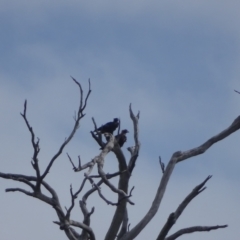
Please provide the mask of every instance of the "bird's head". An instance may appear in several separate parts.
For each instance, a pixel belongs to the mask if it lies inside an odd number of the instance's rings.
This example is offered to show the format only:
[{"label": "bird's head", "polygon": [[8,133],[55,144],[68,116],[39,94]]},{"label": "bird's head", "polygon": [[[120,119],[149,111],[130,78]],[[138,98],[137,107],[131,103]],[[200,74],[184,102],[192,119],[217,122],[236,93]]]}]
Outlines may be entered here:
[{"label": "bird's head", "polygon": [[126,129],[124,129],[123,131],[122,129],[122,134],[125,134],[130,132]]},{"label": "bird's head", "polygon": [[114,118],[113,121],[115,122],[119,122],[119,119],[118,118]]}]

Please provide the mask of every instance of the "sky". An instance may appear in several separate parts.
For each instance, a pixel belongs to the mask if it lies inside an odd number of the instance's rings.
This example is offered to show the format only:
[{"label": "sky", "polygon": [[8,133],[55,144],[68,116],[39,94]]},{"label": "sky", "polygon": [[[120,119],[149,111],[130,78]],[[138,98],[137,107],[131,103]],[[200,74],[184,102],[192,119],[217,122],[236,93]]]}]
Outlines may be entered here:
[{"label": "sky", "polygon": [[[90,77],[92,91],[86,110],[86,116],[81,120],[80,127],[73,139],[53,166],[46,180],[57,192],[63,207],[70,205],[69,187],[78,188],[83,178],[84,172],[74,173],[66,155],[68,152],[76,163],[79,154],[84,164],[99,154],[99,147],[89,134],[94,127],[90,118],[94,117],[98,125],[111,121],[115,117],[120,117],[122,127],[129,129],[128,140],[123,149],[127,159],[131,158],[126,148],[133,145],[133,127],[128,110],[130,102],[135,113],[140,111],[139,134],[141,145],[140,153],[129,187],[135,186],[132,198],[136,206],[129,206],[129,215],[130,229],[138,223],[150,207],[162,175],[158,160],[160,155],[166,165],[173,153],[179,150],[184,151],[200,145],[208,139],[228,127],[239,114],[240,96],[233,89],[240,90],[240,30],[239,1],[208,0],[196,1],[189,0],[175,1],[170,0],[90,1],[32,0],[12,1],[0,0],[0,114],[1,118],[0,131],[0,164],[1,172],[35,175],[30,162],[33,151],[30,140],[30,135],[20,115],[23,109],[24,99],[28,100],[27,116],[36,134],[40,139],[40,167],[43,171],[73,127],[73,117],[79,101],[79,91],[70,76],[74,77],[81,83],[86,94]],[[186,227],[229,224],[228,228],[215,231],[185,235],[178,239],[212,240],[239,239],[240,231],[240,194],[239,187],[240,151],[239,147],[240,133],[236,132],[213,146],[204,154],[182,162],[176,166],[159,210],[155,217],[136,239],[138,240],[155,239],[170,213],[174,211],[191,190],[209,175],[214,175],[206,184],[207,189],[192,201],[174,226],[170,233]],[[11,187],[26,187],[14,181],[0,179],[0,194],[1,198],[0,215],[0,239],[8,240],[17,239],[67,239],[64,233],[52,222],[58,220],[54,210],[42,202],[19,193],[5,193],[5,189]],[[95,211],[90,220],[97,239],[103,239],[115,208],[104,203],[96,193],[88,202],[89,210],[94,205]],[[117,172],[117,161],[111,152],[106,158],[104,172]],[[82,214],[77,205],[73,213],[74,220],[82,221]],[[102,187],[102,191],[112,201],[116,200],[116,196],[110,193],[106,187]],[[92,187],[87,184],[85,191]]]}]

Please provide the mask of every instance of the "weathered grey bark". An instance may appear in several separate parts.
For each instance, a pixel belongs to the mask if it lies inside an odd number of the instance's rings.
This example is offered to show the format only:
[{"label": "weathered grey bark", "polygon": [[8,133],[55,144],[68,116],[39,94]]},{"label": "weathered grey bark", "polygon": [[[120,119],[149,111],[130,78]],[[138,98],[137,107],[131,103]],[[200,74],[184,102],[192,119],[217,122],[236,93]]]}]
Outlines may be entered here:
[{"label": "weathered grey bark", "polygon": [[178,238],[180,236],[184,234],[187,234],[195,232],[200,232],[204,231],[204,232],[208,231],[215,230],[222,228],[226,228],[228,226],[226,225],[218,225],[216,226],[196,226],[188,228],[182,229],[178,231],[172,235],[166,238],[165,240],[174,240]]},{"label": "weathered grey bark", "polygon": [[52,197],[49,197],[44,194],[36,189],[36,188],[32,182],[38,183],[36,182],[38,181],[37,177],[32,176],[28,176],[16,174],[8,174],[0,173],[0,177],[2,178],[9,179],[16,181],[22,182],[26,184],[32,188],[33,192],[30,192],[20,188],[10,188],[6,189],[6,192],[20,192],[32,197],[36,198],[44,202],[53,207],[56,212],[59,219],[59,222],[53,222],[59,225],[61,230],[64,230],[65,234],[67,235],[69,239],[74,240],[78,239],[80,238],[76,238],[76,235],[73,230],[72,232],[70,226],[75,226],[84,229],[88,232],[88,234],[92,236],[92,239],[95,239],[94,235],[91,229],[91,228],[84,224],[69,219],[62,209],[57,194],[53,188],[48,184],[44,181],[42,181],[41,185],[44,186],[51,196]]},{"label": "weathered grey bark", "polygon": [[128,216],[128,214],[127,207],[126,207],[123,220],[122,224],[121,229],[117,237],[117,239],[120,239],[128,230],[128,219],[129,221]]},{"label": "weathered grey bark", "polygon": [[192,157],[203,153],[215,143],[227,137],[231,134],[240,129],[240,117],[239,115],[229,127],[215,136],[206,141],[206,142],[198,147],[192,149],[184,152],[179,151],[175,153],[174,153],[167,166],[160,182],[160,184],[153,202],[152,205],[146,215],[140,220],[138,224],[122,237],[120,240],[131,240],[135,238],[142,231],[155,215],[157,212],[159,208],[161,201],[163,197],[170,177],[173,171],[175,166],[177,163]]},{"label": "weathered grey bark", "polygon": [[[131,153],[131,157],[129,163],[129,165],[127,166],[125,158],[119,146],[116,146],[113,150],[114,153],[118,160],[119,166],[119,171],[124,172],[122,171],[126,171],[120,176],[118,187],[120,189],[127,193],[128,192],[128,188],[129,180],[137,159],[140,147],[140,144],[138,136],[139,136],[138,122],[139,116],[139,112],[136,116],[134,115],[130,103],[129,109],[130,117],[133,121],[134,135],[135,144],[134,148]],[[124,216],[125,214],[127,201],[123,200],[117,207],[109,228],[105,238],[105,240],[111,240],[116,238],[119,231],[120,227],[123,222]],[[120,200],[122,196],[118,194],[118,200]]]},{"label": "weathered grey bark", "polygon": [[[12,174],[0,173],[0,178],[10,179],[24,183],[30,188],[30,191],[20,188],[8,188],[5,192],[20,192],[26,195],[39,199],[54,208],[58,217],[58,221],[54,221],[65,233],[68,239],[73,240],[95,240],[96,238],[93,230],[90,226],[91,221],[90,217],[94,212],[94,207],[89,211],[87,207],[87,200],[96,190],[101,200],[113,206],[117,206],[104,240],[134,240],[153,218],[157,212],[159,208],[169,180],[176,164],[184,160],[203,153],[215,143],[222,140],[240,128],[240,116],[226,129],[208,140],[198,147],[183,152],[178,151],[173,154],[166,168],[160,158],[160,165],[163,174],[153,202],[145,216],[129,231],[127,228],[128,224],[127,203],[134,204],[130,199],[133,187],[129,194],[128,188],[131,175],[134,169],[139,153],[140,147],[138,123],[140,115],[139,112],[135,117],[130,104],[129,109],[130,117],[133,123],[135,146],[127,148],[131,155],[128,164],[120,147],[111,134],[108,134],[108,143],[103,143],[101,134],[91,132],[92,136],[97,142],[102,150],[98,155],[88,162],[82,165],[80,155],[78,158],[78,167],[75,166],[69,154],[67,154],[75,172],[79,172],[85,169],[88,169],[77,191],[73,191],[72,186],[70,186],[70,193],[71,203],[64,213],[60,203],[57,192],[44,180],[54,163],[61,154],[66,146],[71,140],[79,127],[80,120],[84,117],[84,113],[91,90],[90,81],[89,82],[89,91],[84,99],[81,85],[73,78],[72,79],[78,86],[80,93],[80,101],[73,128],[70,134],[62,144],[56,154],[50,160],[45,171],[41,174],[39,163],[38,154],[40,150],[40,143],[28,121],[26,116],[27,106],[27,102],[24,103],[24,110],[21,114],[31,135],[31,141],[33,149],[32,165],[36,176],[29,176],[17,174]],[[193,189],[193,190],[178,207],[175,212],[171,213],[166,223],[160,231],[157,240],[173,240],[184,234],[200,231],[208,231],[227,227],[227,225],[211,226],[206,227],[198,226],[182,229],[167,237],[170,230],[182,213],[192,199],[205,189],[204,185],[210,177],[210,175],[206,180]],[[75,206],[75,202],[79,195],[83,190],[87,181],[91,182],[92,188],[83,194],[82,199],[78,202],[83,215],[83,222],[79,222],[71,219],[71,213]],[[118,172],[111,174],[104,173],[104,158],[111,151],[114,153],[119,165]],[[118,195],[118,202],[112,202],[102,194],[100,186],[104,184],[113,192]],[[118,187],[114,186],[110,181],[110,179],[119,175]],[[92,170],[96,165],[98,170],[98,175],[91,175]],[[41,188],[47,189],[47,194],[42,194]],[[80,234],[73,228],[78,228],[82,231]],[[96,123],[93,118],[95,129],[97,128]],[[96,184],[95,179],[100,179]]]},{"label": "weathered grey bark", "polygon": [[[108,231],[106,235],[105,240],[108,240],[115,239],[123,220],[127,202],[125,198],[123,201],[122,200],[118,206],[117,206],[112,220]],[[113,149],[113,150],[118,160],[119,164],[119,171],[122,171],[123,173],[124,174],[120,175],[118,186],[118,189],[120,189],[126,193],[128,193],[128,189],[129,175],[128,171],[126,171],[127,167],[125,158],[120,148],[118,147],[117,147]],[[122,197],[119,193],[118,196],[118,202]]]},{"label": "weathered grey bark", "polygon": [[177,153],[174,153],[164,173],[158,189],[154,200],[153,201],[152,205],[147,213],[139,223],[121,238],[120,240],[131,240],[135,238],[144,228],[151,220],[154,217],[157,212],[164,194],[166,189],[167,184],[177,161],[177,157],[179,156],[180,152],[175,152]]},{"label": "weathered grey bark", "polygon": [[[20,188],[10,188],[6,189],[6,192],[20,192],[24,194],[38,199],[52,206],[56,212],[59,220],[53,222],[59,225],[61,230],[65,230],[64,231],[67,237],[71,240],[78,240],[83,238],[70,226],[74,226],[85,230],[92,240],[95,240],[95,236],[91,228],[87,225],[70,219],[70,213],[74,206],[73,194],[71,189],[72,204],[65,215],[60,204],[57,193],[55,191],[51,186],[44,181],[44,179],[49,172],[54,162],[61,154],[66,145],[70,142],[79,127],[79,122],[85,115],[84,113],[91,90],[90,81],[89,82],[89,89],[87,95],[84,100],[83,95],[83,91],[81,86],[79,82],[72,78],[74,82],[78,85],[80,93],[80,101],[77,113],[75,117],[75,123],[72,130],[70,134],[63,143],[60,147],[57,153],[53,156],[45,170],[42,175],[40,172],[38,154],[40,152],[39,139],[35,137],[35,134],[27,119],[26,112],[27,114],[27,101],[25,101],[24,106],[24,110],[21,114],[24,120],[31,135],[31,141],[34,151],[31,164],[36,173],[36,177],[32,176],[28,176],[16,174],[11,174],[0,173],[0,177],[3,178],[21,182],[25,184],[30,187],[32,191],[28,191],[24,189]],[[47,196],[40,191],[42,186],[47,190],[51,197]]]},{"label": "weathered grey bark", "polygon": [[206,182],[213,176],[208,176],[202,183],[195,187],[192,191],[184,200],[179,206],[176,210],[176,211],[170,214],[167,221],[160,232],[157,238],[157,240],[164,240],[170,230],[182,213],[187,206],[191,201],[194,198],[199,194],[207,188],[203,186],[207,183]]}]

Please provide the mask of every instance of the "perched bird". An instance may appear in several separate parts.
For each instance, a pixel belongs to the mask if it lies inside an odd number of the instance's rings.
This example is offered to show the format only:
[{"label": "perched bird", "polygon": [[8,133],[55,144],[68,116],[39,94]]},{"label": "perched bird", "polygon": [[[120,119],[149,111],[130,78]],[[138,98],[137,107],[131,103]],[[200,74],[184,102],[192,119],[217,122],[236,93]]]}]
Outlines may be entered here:
[{"label": "perched bird", "polygon": [[[121,148],[127,140],[126,133],[130,133],[129,132],[127,129],[123,129],[125,130],[122,130],[120,134],[116,135],[115,138],[116,142],[118,143]],[[105,146],[100,148],[101,151],[104,147],[105,147],[107,143],[106,142]],[[107,136],[106,138],[107,142],[109,140]]]},{"label": "perched bird", "polygon": [[119,120],[118,118],[114,118],[112,122],[109,122],[103,125],[94,131],[95,132],[105,133],[109,133],[113,134],[113,133],[117,128],[119,125]]},{"label": "perched bird", "polygon": [[118,143],[121,148],[127,140],[127,138],[126,133],[130,133],[129,132],[127,129],[123,129],[125,130],[122,130],[120,134],[116,135],[115,138]]}]

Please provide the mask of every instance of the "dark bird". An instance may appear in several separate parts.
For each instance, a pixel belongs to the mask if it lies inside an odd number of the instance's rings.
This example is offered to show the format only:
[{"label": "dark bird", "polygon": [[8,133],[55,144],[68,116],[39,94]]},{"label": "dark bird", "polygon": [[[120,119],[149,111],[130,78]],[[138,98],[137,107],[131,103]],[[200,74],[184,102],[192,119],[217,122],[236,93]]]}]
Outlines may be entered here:
[{"label": "dark bird", "polygon": [[123,129],[125,130],[122,130],[120,134],[116,135],[115,138],[118,143],[121,148],[127,140],[127,138],[126,133],[130,133],[129,132],[127,129]]},{"label": "dark bird", "polygon": [[119,120],[118,118],[114,118],[112,122],[109,122],[103,125],[94,131],[95,132],[105,133],[109,133],[113,134],[113,133],[117,128],[119,125]]},{"label": "dark bird", "polygon": [[[118,143],[121,148],[127,140],[126,133],[130,133],[129,132],[127,129],[123,129],[125,130],[122,130],[120,134],[116,135],[115,138],[116,142]],[[104,147],[105,147],[107,143],[106,142],[105,146],[100,148],[101,151]],[[109,140],[107,136],[106,138],[107,142]]]}]

